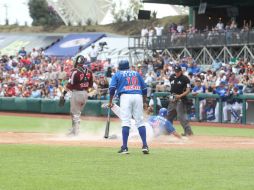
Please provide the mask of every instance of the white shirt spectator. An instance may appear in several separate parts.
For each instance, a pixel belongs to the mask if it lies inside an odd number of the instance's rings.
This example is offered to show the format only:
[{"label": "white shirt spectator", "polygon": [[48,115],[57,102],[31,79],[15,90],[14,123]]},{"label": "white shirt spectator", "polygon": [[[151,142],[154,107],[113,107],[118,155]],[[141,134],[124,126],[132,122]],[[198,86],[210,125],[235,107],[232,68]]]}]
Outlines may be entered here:
[{"label": "white shirt spectator", "polygon": [[38,57],[39,55],[39,54],[35,49],[34,47],[31,53],[31,58],[34,59]]},{"label": "white shirt spectator", "polygon": [[180,23],[177,27],[177,31],[178,33],[182,33],[184,30],[184,26],[181,24]]},{"label": "white shirt spectator", "polygon": [[141,31],[141,37],[147,37],[149,32],[147,28],[142,28]]},{"label": "white shirt spectator", "polygon": [[160,27],[159,25],[156,27],[154,27],[156,32],[156,36],[162,36],[162,34],[164,27]]},{"label": "white shirt spectator", "polygon": [[220,21],[219,21],[216,26],[217,29],[219,30],[223,30],[224,28],[224,24]]},{"label": "white shirt spectator", "polygon": [[92,46],[92,47],[89,53],[90,58],[97,58],[98,54],[98,52],[97,48],[94,47],[96,46]]}]

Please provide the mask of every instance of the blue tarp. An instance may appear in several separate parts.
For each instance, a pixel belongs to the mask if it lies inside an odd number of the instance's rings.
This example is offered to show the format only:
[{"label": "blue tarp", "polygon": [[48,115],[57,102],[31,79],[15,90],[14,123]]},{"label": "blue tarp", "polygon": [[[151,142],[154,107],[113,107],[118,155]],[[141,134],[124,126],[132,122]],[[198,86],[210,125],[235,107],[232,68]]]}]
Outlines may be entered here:
[{"label": "blue tarp", "polygon": [[72,57],[76,55],[78,52],[81,45],[83,50],[84,49],[91,45],[91,44],[95,42],[101,38],[107,36],[103,33],[83,33],[81,34],[70,34],[66,36],[61,40],[50,47],[45,51],[45,54],[49,56],[68,57]]}]

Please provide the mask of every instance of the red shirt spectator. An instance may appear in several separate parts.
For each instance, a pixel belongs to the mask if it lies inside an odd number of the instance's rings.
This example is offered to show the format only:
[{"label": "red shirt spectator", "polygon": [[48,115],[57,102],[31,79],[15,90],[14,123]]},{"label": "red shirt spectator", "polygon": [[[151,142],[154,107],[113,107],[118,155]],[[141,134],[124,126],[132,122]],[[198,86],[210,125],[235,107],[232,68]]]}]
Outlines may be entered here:
[{"label": "red shirt spectator", "polygon": [[5,97],[11,97],[16,96],[16,94],[14,86],[10,85],[9,85],[6,90],[5,93]]}]

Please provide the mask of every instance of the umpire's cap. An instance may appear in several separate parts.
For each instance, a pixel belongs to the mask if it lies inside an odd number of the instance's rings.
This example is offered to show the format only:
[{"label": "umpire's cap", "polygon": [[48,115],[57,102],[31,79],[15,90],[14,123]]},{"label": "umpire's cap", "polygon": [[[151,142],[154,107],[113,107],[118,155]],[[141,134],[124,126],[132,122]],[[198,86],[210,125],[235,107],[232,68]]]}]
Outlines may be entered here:
[{"label": "umpire's cap", "polygon": [[174,67],[174,71],[177,72],[182,71],[182,70],[181,66],[177,65]]},{"label": "umpire's cap", "polygon": [[121,60],[118,65],[118,69],[120,70],[124,70],[129,69],[129,61],[127,60]]}]

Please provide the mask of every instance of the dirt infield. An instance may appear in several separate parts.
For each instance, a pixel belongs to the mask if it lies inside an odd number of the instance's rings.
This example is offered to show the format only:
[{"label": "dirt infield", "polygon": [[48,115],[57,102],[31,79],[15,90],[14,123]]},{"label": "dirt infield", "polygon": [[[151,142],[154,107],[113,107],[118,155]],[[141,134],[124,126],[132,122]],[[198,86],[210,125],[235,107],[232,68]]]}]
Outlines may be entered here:
[{"label": "dirt infield", "polygon": [[[95,147],[118,147],[121,145],[121,141],[120,137],[116,139],[103,139],[100,135],[82,134],[78,137],[67,137],[63,134],[32,133],[0,132],[0,144],[31,144],[54,145],[74,146]],[[164,136],[157,139],[149,140],[149,145],[151,148],[189,148],[230,149],[254,149],[254,138],[234,137],[228,137],[206,136],[193,136],[186,140],[180,140],[175,138],[171,136]],[[1,115],[27,116],[32,117],[59,118],[63,118],[70,119],[69,115],[60,115],[38,114],[11,113],[5,113],[1,112]],[[212,123],[193,123],[191,124],[197,126],[199,125],[206,126],[235,127],[254,128],[253,125],[236,125]],[[139,138],[135,139],[130,139],[129,147],[136,147],[140,148],[141,144]],[[105,120],[105,118],[91,117],[82,117],[88,120],[99,120],[97,119]]]}]

